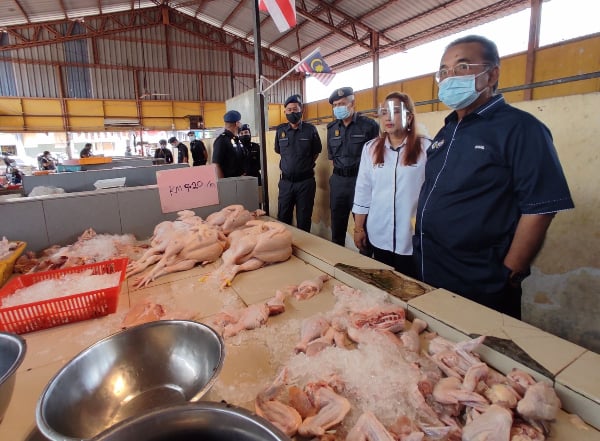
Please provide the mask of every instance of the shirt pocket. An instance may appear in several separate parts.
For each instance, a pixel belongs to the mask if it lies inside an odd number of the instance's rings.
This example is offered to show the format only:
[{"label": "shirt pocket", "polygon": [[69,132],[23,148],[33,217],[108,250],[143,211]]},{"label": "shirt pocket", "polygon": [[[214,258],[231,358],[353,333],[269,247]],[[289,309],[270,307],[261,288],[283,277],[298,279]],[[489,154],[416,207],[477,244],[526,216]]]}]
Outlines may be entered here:
[{"label": "shirt pocket", "polygon": [[363,147],[367,140],[365,134],[354,134],[350,136],[349,143],[349,148],[348,155],[352,157],[360,157]]},{"label": "shirt pocket", "polygon": [[328,140],[328,148],[331,153],[332,157],[339,156],[341,147],[342,145],[342,138],[338,136],[339,137],[334,137]]},{"label": "shirt pocket", "polygon": [[289,146],[290,148],[289,138],[285,137],[287,138],[281,138],[278,140],[278,144],[280,152],[280,154],[284,154],[289,153]]}]

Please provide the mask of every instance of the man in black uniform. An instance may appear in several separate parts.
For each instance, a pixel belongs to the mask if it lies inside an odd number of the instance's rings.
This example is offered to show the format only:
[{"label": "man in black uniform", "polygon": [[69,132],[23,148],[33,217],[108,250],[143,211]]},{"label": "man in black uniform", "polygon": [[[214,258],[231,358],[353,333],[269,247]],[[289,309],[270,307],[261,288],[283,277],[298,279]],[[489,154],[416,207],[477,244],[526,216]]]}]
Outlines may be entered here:
[{"label": "man in black uniform", "polygon": [[167,141],[163,139],[159,141],[159,148],[156,149],[154,153],[154,158],[156,159],[163,158],[166,164],[170,164],[173,163],[173,155],[171,151],[166,147],[167,143]]},{"label": "man in black uniform", "polygon": [[194,131],[189,131],[187,135],[190,143],[190,151],[192,156],[193,166],[199,166],[207,164],[207,152],[206,148],[204,144],[201,140],[196,140]]},{"label": "man in black uniform", "polygon": [[244,168],[245,150],[237,135],[239,128],[241,118],[241,114],[235,110],[230,110],[224,114],[224,131],[214,140],[213,148],[212,163],[216,165],[217,178],[224,178],[240,176],[244,173]]},{"label": "man in black uniform", "polygon": [[275,144],[275,150],[281,157],[280,163],[281,177],[279,183],[278,214],[278,220],[288,224],[292,223],[293,211],[296,207],[296,226],[305,231],[310,232],[312,214],[316,189],[316,182],[314,174],[315,161],[322,149],[322,144],[316,128],[314,125],[302,121],[302,103],[299,95],[291,95],[285,102],[285,114],[289,123],[280,124],[276,129]]},{"label": "man in black uniform", "polygon": [[329,99],[333,107],[333,112],[336,119],[327,125],[327,141],[328,157],[333,163],[333,173],[329,180],[332,240],[334,243],[344,246],[349,217],[353,204],[355,187],[362,150],[365,143],[379,135],[379,125],[372,119],[355,112],[355,99],[352,87],[345,87],[334,90]]},{"label": "man in black uniform", "polygon": [[188,163],[189,166],[189,159],[187,146],[184,144],[179,142],[176,137],[171,137],[169,140],[169,144],[171,145],[173,149],[177,149],[178,151],[177,156],[178,160],[177,163]]},{"label": "man in black uniform", "polygon": [[261,168],[260,159],[260,145],[251,141],[251,132],[249,124],[243,124],[240,129],[239,136],[241,142],[246,152],[244,167],[244,175],[258,177],[258,185],[261,185],[261,179],[260,172]]}]

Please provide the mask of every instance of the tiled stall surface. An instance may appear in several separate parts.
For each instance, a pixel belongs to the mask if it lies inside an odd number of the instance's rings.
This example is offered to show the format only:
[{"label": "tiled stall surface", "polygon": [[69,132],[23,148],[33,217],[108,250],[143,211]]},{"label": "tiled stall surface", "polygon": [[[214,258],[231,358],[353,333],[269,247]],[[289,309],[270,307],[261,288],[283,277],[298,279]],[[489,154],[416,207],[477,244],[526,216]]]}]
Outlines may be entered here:
[{"label": "tiled stall surface", "polygon": [[[339,262],[366,267],[390,268],[357,254],[292,228],[294,236],[294,255],[286,262],[270,265],[258,270],[237,275],[229,287],[220,287],[211,277],[221,261],[182,272],[169,274],[139,288],[135,286],[135,276],[123,282],[117,313],[105,317],[24,335],[28,345],[27,356],[17,375],[17,387],[4,422],[0,426],[0,440],[33,440],[36,402],[45,385],[60,368],[79,352],[97,341],[119,330],[128,308],[144,301],[152,301],[164,304],[168,314],[208,323],[215,314],[227,307],[249,305],[267,300],[279,290],[326,273],[338,277],[325,282],[321,293],[308,300],[287,299],[285,313],[269,318],[266,326],[225,339],[225,362],[220,375],[205,399],[230,402],[252,410],[255,396],[270,383],[295,348],[303,319],[332,309],[335,303],[334,286],[342,284],[366,291],[382,292],[333,267]],[[435,290],[408,302],[408,312],[429,322],[430,329],[452,340],[464,340],[472,333],[495,335],[511,338],[526,346],[533,344],[553,344],[541,331],[465,301],[443,290]],[[559,374],[557,381],[563,381],[575,390],[588,390],[588,385],[577,379],[598,360],[578,352],[576,348],[559,340],[556,347],[557,356],[535,353],[547,369]],[[589,428],[581,429],[568,414],[561,411],[549,440],[600,441],[600,432]],[[597,382],[598,378],[591,376],[590,382]],[[569,358],[571,363],[564,361],[562,357]],[[588,363],[581,367],[576,362]],[[589,421],[585,412],[582,416]]]}]

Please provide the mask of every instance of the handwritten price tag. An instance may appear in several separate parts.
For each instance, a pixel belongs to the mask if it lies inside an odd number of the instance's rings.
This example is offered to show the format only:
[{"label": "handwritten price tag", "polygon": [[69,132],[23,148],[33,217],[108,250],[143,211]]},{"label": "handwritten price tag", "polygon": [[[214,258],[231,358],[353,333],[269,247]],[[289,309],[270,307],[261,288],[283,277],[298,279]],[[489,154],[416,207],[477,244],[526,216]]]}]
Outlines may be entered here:
[{"label": "handwritten price tag", "polygon": [[157,174],[157,181],[162,211],[164,213],[174,212],[182,210],[214,205],[219,203],[217,184],[216,170],[214,165],[205,165],[207,166],[192,167],[158,171]]}]

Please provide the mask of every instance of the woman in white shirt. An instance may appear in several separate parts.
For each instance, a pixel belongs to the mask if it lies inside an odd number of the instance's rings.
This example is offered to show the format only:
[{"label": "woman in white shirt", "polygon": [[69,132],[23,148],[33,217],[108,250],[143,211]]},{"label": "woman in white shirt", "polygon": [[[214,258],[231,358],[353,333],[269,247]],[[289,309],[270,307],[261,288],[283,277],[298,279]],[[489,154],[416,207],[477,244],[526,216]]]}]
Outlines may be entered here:
[{"label": "woman in white shirt", "polygon": [[354,236],[355,245],[362,250],[366,249],[369,243],[372,245],[374,258],[393,267],[401,273],[414,277],[416,273],[412,255],[412,238],[414,231],[413,225],[420,188],[424,180],[426,150],[431,142],[416,133],[414,104],[408,95],[394,91],[388,95],[378,111],[381,136],[366,143],[363,149],[356,185],[353,209],[355,223]]}]

